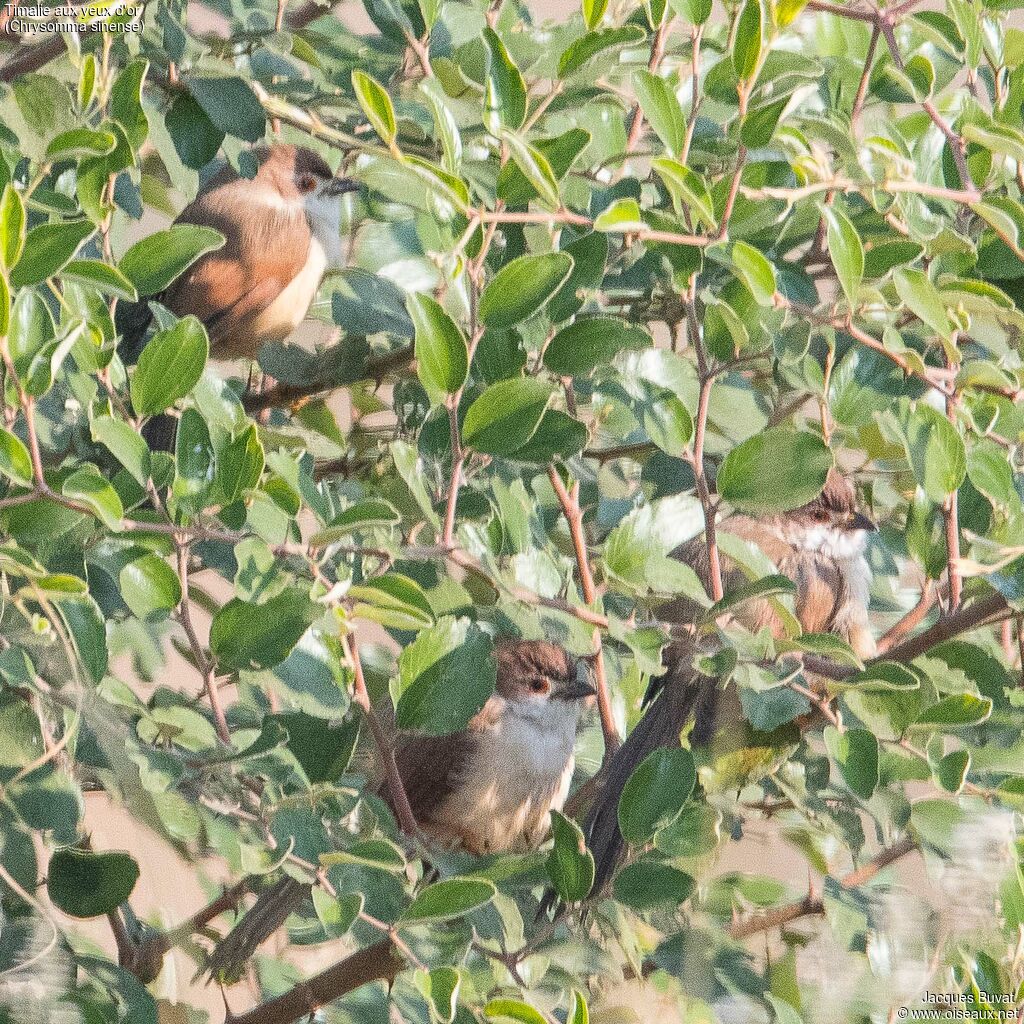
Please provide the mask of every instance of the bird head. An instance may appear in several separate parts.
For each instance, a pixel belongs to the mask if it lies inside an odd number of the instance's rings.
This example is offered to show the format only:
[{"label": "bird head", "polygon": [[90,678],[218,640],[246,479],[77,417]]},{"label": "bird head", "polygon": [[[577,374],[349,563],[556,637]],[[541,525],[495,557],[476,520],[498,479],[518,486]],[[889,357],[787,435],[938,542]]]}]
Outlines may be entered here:
[{"label": "bird head", "polygon": [[855,493],[851,483],[833,468],[829,473],[821,494],[811,501],[780,516],[780,530],[788,541],[795,546],[839,559],[855,557],[863,553],[866,543],[866,534],[877,529],[873,521],[856,508]]},{"label": "bird head", "polygon": [[496,693],[504,699],[508,710],[525,716],[539,724],[550,724],[553,728],[569,722],[575,725],[582,702],[597,693],[590,680],[589,663],[584,659],[576,660],[560,647],[550,642],[504,639],[495,644],[495,659],[497,667]]},{"label": "bird head", "polygon": [[352,179],[335,176],[322,157],[309,148],[282,144],[276,144],[268,147],[260,147],[256,152],[259,163],[256,179],[257,184],[266,183],[274,188],[285,205],[299,207],[304,213],[313,234],[324,248],[330,265],[336,265],[341,261],[340,231],[344,196],[361,190],[360,183]]}]

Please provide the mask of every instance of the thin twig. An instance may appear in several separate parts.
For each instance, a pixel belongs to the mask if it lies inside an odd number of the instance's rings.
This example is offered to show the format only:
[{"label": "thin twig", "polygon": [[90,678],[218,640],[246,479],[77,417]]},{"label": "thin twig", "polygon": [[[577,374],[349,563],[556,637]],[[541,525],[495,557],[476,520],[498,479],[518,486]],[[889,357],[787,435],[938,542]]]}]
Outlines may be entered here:
[{"label": "thin twig", "polygon": [[343,646],[354,675],[353,698],[362,710],[372,733],[399,824],[406,835],[417,836],[418,826],[395,759],[393,747],[370,700],[364,677],[357,641],[353,635],[342,638]]},{"label": "thin twig", "polygon": [[[568,525],[577,563],[584,601],[591,607],[596,599],[596,591],[587,551],[582,511],[579,501],[579,481],[574,482],[571,489],[567,489],[555,464],[549,464],[548,475]],[[608,688],[604,661],[601,630],[595,627],[593,634],[595,652],[593,661],[598,707],[605,747],[603,760],[608,761],[620,744],[620,738],[614,720]]]},{"label": "thin twig", "polygon": [[[739,940],[785,925],[802,917],[824,914],[824,898],[810,892],[806,897],[793,903],[757,914],[747,919],[734,922],[728,930],[729,937]],[[840,885],[846,889],[855,889],[870,881],[888,866],[917,849],[917,842],[909,836],[883,850],[864,865],[840,879]]]}]

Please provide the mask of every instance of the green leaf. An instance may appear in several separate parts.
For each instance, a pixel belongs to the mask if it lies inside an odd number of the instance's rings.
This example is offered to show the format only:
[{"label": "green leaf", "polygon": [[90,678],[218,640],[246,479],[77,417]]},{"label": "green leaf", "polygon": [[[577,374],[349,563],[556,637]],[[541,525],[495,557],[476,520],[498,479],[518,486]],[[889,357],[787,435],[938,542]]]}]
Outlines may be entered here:
[{"label": "green leaf", "polygon": [[127,63],[115,82],[111,90],[110,111],[112,117],[123,129],[133,152],[138,153],[146,140],[149,129],[148,119],[142,105],[142,88],[150,63],[143,59],[135,59]]},{"label": "green leaf", "polygon": [[479,302],[479,317],[489,327],[511,327],[537,313],[551,298],[568,278],[573,268],[573,257],[565,252],[550,252],[537,255],[524,255],[513,260],[504,266],[484,289]]},{"label": "green leaf", "polygon": [[494,691],[495,671],[490,638],[477,626],[464,618],[449,618],[441,619],[433,628],[424,630],[400,654],[396,709],[396,721],[399,728],[415,728],[434,735],[444,735],[464,729],[469,721],[484,705]]},{"label": "green leaf", "polygon": [[490,1020],[502,1022],[511,1021],[517,1024],[548,1024],[547,1020],[541,1013],[531,1006],[519,1000],[511,998],[497,998],[492,1000],[484,1007],[484,1014]]},{"label": "green leaf", "polygon": [[394,144],[397,133],[395,112],[391,100],[386,91],[371,75],[357,69],[352,72],[351,79],[356,98],[375,132],[388,145]]},{"label": "green leaf", "polygon": [[[552,209],[557,208],[559,204],[559,189],[558,180],[552,167],[546,156],[538,149],[526,142],[510,131],[502,130],[501,137],[508,147],[513,161],[504,166],[518,169],[530,194],[523,202],[527,202],[535,195],[539,197]],[[506,180],[498,183],[505,186],[504,191],[508,190],[508,174]]]},{"label": "green leaf", "polygon": [[710,228],[714,228],[716,223],[711,196],[703,179],[677,160],[660,157],[651,160],[651,165],[661,178],[673,199],[673,203],[678,213],[688,212]]},{"label": "green leaf", "polygon": [[834,206],[822,205],[821,209],[827,223],[827,241],[830,255],[839,280],[848,303],[852,308],[856,303],[857,294],[864,274],[864,251],[860,238],[853,224],[843,211]]},{"label": "green leaf", "polygon": [[952,332],[952,327],[948,318],[945,307],[938,291],[924,272],[917,270],[905,269],[897,272],[894,277],[895,288],[902,302],[923,322],[944,339],[950,339]]},{"label": "green leaf", "polygon": [[669,0],[669,5],[676,14],[686,22],[692,25],[702,25],[709,19],[712,9],[712,0]]},{"label": "green leaf", "polygon": [[895,422],[894,434],[903,446],[915,478],[929,499],[937,503],[944,501],[947,495],[958,489],[965,479],[967,463],[964,442],[952,423],[938,411],[923,402],[914,405],[905,397],[900,400],[891,420],[882,423]]},{"label": "green leaf", "polygon": [[194,514],[206,505],[215,477],[216,457],[208,426],[198,409],[190,407],[182,412],[175,434],[175,473],[172,484],[172,495],[179,508],[187,514]]},{"label": "green leaf", "polygon": [[546,863],[548,875],[559,898],[566,902],[577,902],[587,898],[594,883],[595,865],[593,856],[587,848],[582,831],[576,823],[556,810],[551,810],[553,844]]},{"label": "green leaf", "polygon": [[395,525],[401,521],[400,515],[393,505],[383,499],[369,498],[355,503],[342,511],[330,521],[327,527],[312,536],[309,541],[310,547],[323,547],[336,542],[356,532]]},{"label": "green leaf", "polygon": [[829,725],[824,732],[825,747],[836,762],[845,783],[856,796],[866,800],[873,795],[879,779],[879,752],[877,740],[873,734],[863,729],[848,729],[842,732]]},{"label": "green leaf", "polygon": [[21,196],[9,181],[5,186],[0,201],[0,258],[4,267],[10,268],[16,265],[22,253],[26,236],[26,215]]},{"label": "green leaf", "polygon": [[934,768],[935,776],[942,788],[951,793],[958,793],[964,784],[971,765],[971,756],[967,750],[956,750],[942,757]]},{"label": "green leaf", "polygon": [[131,380],[130,389],[133,408],[138,415],[150,416],[168,409],[179,399],[190,392],[202,375],[209,353],[209,345],[205,329],[195,317],[189,315],[167,330],[158,332],[144,347]]},{"label": "green leaf", "polygon": [[138,294],[131,282],[116,268],[97,260],[72,260],[63,269],[62,276],[64,280],[78,281],[91,286],[101,293],[132,301],[137,300]]},{"label": "green leaf", "polygon": [[608,0],[582,0],[582,11],[585,23],[588,30],[595,29],[603,17],[608,5]]},{"label": "green leaf", "polygon": [[644,115],[668,152],[676,157],[682,151],[686,128],[686,121],[675,93],[665,79],[646,70],[641,70],[634,73],[633,79],[634,89]]},{"label": "green leaf", "polygon": [[585,997],[578,991],[574,990],[573,995],[573,1007],[568,1016],[566,1024],[590,1024],[590,1018],[589,1009]]},{"label": "green leaf", "polygon": [[976,725],[988,719],[992,711],[992,700],[965,693],[946,696],[923,711],[910,726],[914,729],[943,730]]},{"label": "green leaf", "polygon": [[8,477],[17,484],[24,486],[31,486],[33,478],[31,462],[28,450],[22,441],[10,431],[0,427],[0,473]]},{"label": "green leaf", "polygon": [[643,910],[664,904],[682,905],[696,890],[696,882],[692,876],[667,864],[646,860],[641,860],[625,866],[615,877],[613,888],[615,899],[637,910]]},{"label": "green leaf", "polygon": [[432,1017],[442,1024],[452,1024],[455,1018],[461,982],[461,975],[455,968],[444,966],[429,971],[417,970],[414,976],[415,985],[428,1001],[433,1012]]},{"label": "green leaf", "polygon": [[319,613],[306,593],[294,588],[288,588],[261,604],[231,598],[214,616],[210,632],[210,649],[218,661],[227,669],[271,668],[285,660]]},{"label": "green leaf", "polygon": [[502,127],[517,131],[524,125],[527,107],[527,91],[523,77],[501,39],[492,28],[486,26],[481,34],[487,55],[485,86],[484,124],[493,136],[500,136]]},{"label": "green leaf", "polygon": [[266,116],[262,106],[248,83],[241,76],[223,77],[190,77],[185,81],[190,93],[217,129],[229,135],[254,143],[262,140],[266,130]]},{"label": "green leaf", "polygon": [[732,60],[736,75],[741,81],[750,82],[755,77],[760,63],[764,33],[764,13],[760,0],[746,0],[738,19],[732,53]]},{"label": "green leaf", "polygon": [[758,303],[763,306],[771,306],[777,289],[776,277],[774,268],[767,258],[757,249],[745,242],[734,242],[731,253],[732,260],[742,279]]},{"label": "green leaf", "polygon": [[456,394],[465,384],[468,373],[468,346],[464,334],[440,304],[426,294],[414,293],[407,297],[406,304],[415,329],[415,350],[418,376],[432,402],[439,403],[447,396]]},{"label": "green leaf", "polygon": [[165,124],[179,157],[186,166],[195,169],[203,168],[215,157],[225,138],[225,133],[216,127],[196,100],[188,93],[181,93],[175,99],[165,118]]},{"label": "green leaf", "polygon": [[621,198],[616,200],[595,218],[593,225],[595,231],[615,233],[628,233],[646,229],[647,225],[643,218],[638,202],[632,198]]},{"label": "green leaf", "polygon": [[141,296],[155,295],[162,291],[205,254],[223,247],[225,240],[221,233],[210,228],[187,224],[176,224],[167,229],[153,233],[128,249],[119,262],[119,269]]},{"label": "green leaf", "polygon": [[827,474],[833,463],[832,452],[817,435],[781,427],[768,429],[746,440],[727,454],[719,470],[716,486],[721,497],[740,509],[764,513],[782,511],[798,507],[817,497],[823,489]]},{"label": "green leaf", "polygon": [[536,463],[545,465],[557,458],[568,459],[580,453],[588,442],[589,434],[586,426],[578,420],[559,410],[549,408],[544,412],[539,425],[529,441],[510,457],[519,462]]},{"label": "green leaf", "polygon": [[434,625],[434,615],[425,593],[415,581],[399,573],[386,573],[349,588],[349,595],[358,602],[353,608],[352,615],[378,622],[390,628],[417,630]]},{"label": "green leaf", "polygon": [[47,891],[50,899],[56,907],[68,915],[79,918],[89,918],[111,913],[129,898],[139,877],[139,866],[132,856],[123,852],[93,852],[72,848],[58,850],[51,857],[47,871]]},{"label": "green leaf", "polygon": [[902,264],[913,262],[923,254],[923,246],[919,243],[906,240],[885,241],[874,245],[864,253],[863,276],[869,279],[880,278],[893,268]]},{"label": "green leaf", "polygon": [[73,473],[64,481],[61,491],[64,496],[86,506],[112,531],[120,531],[124,510],[121,500],[114,488],[93,466],[84,466]]},{"label": "green leaf", "polygon": [[71,221],[73,222],[41,224],[28,232],[21,257],[11,271],[10,280],[13,288],[21,288],[41,282],[55,275],[70,261],[81,244],[96,228],[90,221]]},{"label": "green leaf", "polygon": [[692,793],[696,780],[696,773],[692,755],[688,750],[676,747],[655,750],[634,770],[623,789],[618,806],[618,817],[621,834],[629,844],[638,845],[647,842],[659,828],[667,824],[677,815]]},{"label": "green leaf", "polygon": [[560,78],[565,78],[577,72],[592,59],[605,51],[637,43],[645,38],[645,31],[638,25],[628,25],[621,27],[592,31],[572,42],[561,55],[558,65],[558,74]]},{"label": "green leaf", "polygon": [[974,487],[996,504],[1009,507],[1020,508],[1021,500],[1016,490],[1013,471],[1004,451],[993,441],[983,438],[978,438],[967,452],[967,475]]},{"label": "green leaf", "polygon": [[180,582],[177,575],[164,559],[154,554],[146,554],[127,564],[122,568],[119,577],[122,597],[134,616],[146,621],[156,621],[164,618],[180,603],[182,595]]},{"label": "green leaf", "polygon": [[560,323],[579,312],[584,303],[578,292],[597,289],[603,281],[608,254],[608,238],[602,233],[592,232],[567,245],[564,250],[573,258],[573,268],[570,275],[546,306],[546,314],[553,323]]},{"label": "green leaf", "polygon": [[771,103],[765,104],[750,110],[743,120],[741,128],[741,142],[749,148],[759,148],[767,146],[771,141],[783,111],[789,102],[789,96]]},{"label": "green leaf", "polygon": [[536,378],[512,378],[492,384],[472,403],[466,414],[463,427],[463,439],[466,445],[481,453],[497,456],[511,456],[525,446],[535,433],[554,395],[553,387]]},{"label": "green leaf", "polygon": [[629,324],[615,317],[594,316],[580,318],[559,331],[544,350],[543,363],[552,372],[561,376],[579,376],[610,363],[620,351],[644,349],[653,345],[653,339],[643,328]]},{"label": "green leaf", "polygon": [[61,133],[52,140],[47,147],[46,156],[51,161],[93,156],[103,156],[112,152],[116,145],[116,137],[109,132],[80,127]]},{"label": "green leaf", "polygon": [[421,891],[401,916],[398,922],[405,925],[452,920],[489,903],[498,892],[493,883],[481,878],[451,878],[428,885]]}]

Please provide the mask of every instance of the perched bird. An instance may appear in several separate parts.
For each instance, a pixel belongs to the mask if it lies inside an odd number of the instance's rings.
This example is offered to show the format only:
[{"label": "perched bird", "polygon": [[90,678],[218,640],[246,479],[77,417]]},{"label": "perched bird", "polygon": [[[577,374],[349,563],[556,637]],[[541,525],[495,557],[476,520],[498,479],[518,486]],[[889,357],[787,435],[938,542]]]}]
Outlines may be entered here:
[{"label": "perched bird", "polygon": [[[578,662],[552,642],[501,638],[495,643],[496,691],[462,731],[442,736],[408,734],[398,737],[394,758],[419,829],[437,845],[478,855],[508,851],[527,851],[537,846],[547,835],[551,810],[563,807],[574,771],[574,744],[582,702],[595,693],[585,661]],[[214,950],[209,963],[211,973],[225,981],[236,978],[256,947],[278,928],[309,893],[309,886],[287,877],[263,892],[254,905]],[[374,787],[392,809],[395,803],[383,779]]]},{"label": "perched bird", "polygon": [[[214,228],[226,238],[223,247],[202,257],[156,298],[177,316],[195,315],[207,328],[213,358],[254,357],[264,343],[285,339],[304,320],[326,270],[342,265],[341,230],[343,196],[361,188],[356,181],[334,176],[325,161],[309,148],[278,144],[255,149],[258,170],[252,179],[243,178],[229,165],[216,172],[174,222]],[[152,315],[147,300],[119,309],[120,353],[125,363],[135,362],[141,350]]]},{"label": "perched bird", "polygon": [[[865,555],[867,533],[876,526],[856,508],[853,487],[835,469],[829,473],[823,492],[814,500],[791,511],[760,518],[737,514],[721,522],[718,528],[759,548],[796,587],[795,612],[804,632],[833,633],[846,640],[861,658],[871,657],[876,651],[867,616],[870,574]],[[692,745],[709,742],[719,723],[723,694],[717,680],[696,674],[693,668],[694,642],[688,638],[674,642],[665,652],[666,674],[654,680],[647,696],[649,708],[609,763],[604,786],[589,810],[584,830],[596,863],[595,894],[611,878],[623,854],[623,842],[616,813],[623,789],[632,772],[654,749],[678,744],[681,731],[693,719]],[[736,620],[753,632],[767,628],[776,638],[785,634],[776,606],[766,597],[745,601],[733,611]],[[711,582],[707,547],[703,535],[678,548],[672,555],[690,565],[710,592]],[[693,622],[703,609],[688,601],[676,601],[662,610],[662,617],[673,622]],[[721,567],[725,594],[748,581],[738,564],[723,555]]]}]

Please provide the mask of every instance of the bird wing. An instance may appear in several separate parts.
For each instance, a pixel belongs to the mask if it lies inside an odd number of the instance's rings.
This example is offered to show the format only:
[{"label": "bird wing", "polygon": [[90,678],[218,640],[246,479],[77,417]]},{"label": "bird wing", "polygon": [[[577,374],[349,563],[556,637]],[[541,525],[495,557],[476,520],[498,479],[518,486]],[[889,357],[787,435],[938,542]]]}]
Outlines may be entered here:
[{"label": "bird wing", "polygon": [[303,213],[264,203],[257,211],[237,182],[200,196],[179,215],[176,222],[210,227],[221,232],[226,240],[224,247],[201,258],[167,290],[163,303],[178,316],[195,315],[204,323],[210,335],[211,346],[221,349],[220,355],[254,355],[257,340],[248,336],[256,319],[302,271],[309,258],[311,234]]},{"label": "bird wing", "polygon": [[[460,732],[444,736],[407,735],[400,739],[395,752],[398,769],[415,818],[420,825],[428,824],[444,803],[450,793],[461,782],[478,739],[468,733]],[[381,787],[382,796],[394,810],[386,782]]]}]

